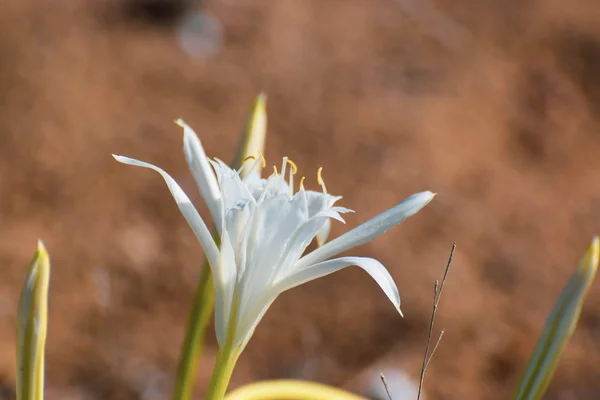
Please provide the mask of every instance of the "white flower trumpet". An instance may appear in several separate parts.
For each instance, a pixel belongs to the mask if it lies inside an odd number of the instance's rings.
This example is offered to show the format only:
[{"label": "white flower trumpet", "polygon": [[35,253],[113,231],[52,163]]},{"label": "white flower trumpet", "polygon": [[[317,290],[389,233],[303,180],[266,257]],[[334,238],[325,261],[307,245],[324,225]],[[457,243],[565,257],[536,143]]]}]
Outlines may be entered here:
[{"label": "white flower trumpet", "polygon": [[[207,226],[183,190],[165,171],[151,164],[122,156],[113,156],[122,163],[151,169],[161,174],[181,211],[203,248],[213,273],[215,289],[215,322],[217,339],[221,347],[227,345],[239,351],[243,349],[266,311],[279,294],[289,289],[352,265],[359,266],[375,280],[400,313],[400,299],[397,287],[386,268],[374,258],[350,257],[331,258],[338,254],[370,241],[417,212],[433,199],[434,194],[428,191],[412,195],[393,208],[328,243],[324,243],[329,233],[330,218],[345,222],[340,215],[351,210],[333,205],[341,198],[328,194],[319,168],[318,180],[323,192],[305,190],[301,179],[298,191],[294,190],[294,176],[297,170],[293,162],[285,157],[279,173],[276,168],[268,178],[262,179],[259,172],[252,172],[244,176],[244,168],[256,171],[265,166],[264,156],[258,154],[253,165],[247,163],[239,170],[232,169],[218,159],[209,160],[196,134],[183,121],[177,120],[184,131],[184,154],[209,210],[220,237],[220,247],[213,239]],[[320,247],[303,256],[306,249],[315,237]]]}]

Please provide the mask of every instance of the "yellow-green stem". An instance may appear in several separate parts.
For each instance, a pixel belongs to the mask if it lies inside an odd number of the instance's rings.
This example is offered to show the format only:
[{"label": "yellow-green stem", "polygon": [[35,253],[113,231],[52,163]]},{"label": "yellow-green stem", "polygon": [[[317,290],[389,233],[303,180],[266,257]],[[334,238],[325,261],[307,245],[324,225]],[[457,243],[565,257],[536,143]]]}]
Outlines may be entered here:
[{"label": "yellow-green stem", "polygon": [[277,380],[275,381],[266,381],[253,383],[237,389],[226,396],[225,400],[367,400],[364,398],[353,394],[340,389],[317,383],[304,381],[292,380]]},{"label": "yellow-green stem", "polygon": [[217,360],[214,368],[213,373],[209,387],[205,397],[208,400],[223,400],[228,386],[236,363],[241,351],[234,349],[228,344],[223,350],[218,352]]},{"label": "yellow-green stem", "polygon": [[211,318],[214,302],[214,288],[212,276],[210,268],[207,262],[206,262],[201,272],[198,287],[196,291],[189,320],[181,350],[173,397],[174,400],[188,400],[192,398],[193,389],[197,368],[197,363],[202,351],[206,330]]},{"label": "yellow-green stem", "polygon": [[234,347],[234,343],[237,323],[237,307],[238,293],[235,292],[232,310],[229,319],[228,330],[225,342],[221,344],[217,357],[216,363],[214,367],[212,376],[206,396],[208,400],[223,400],[234,368],[238,358],[243,349],[243,346]]}]

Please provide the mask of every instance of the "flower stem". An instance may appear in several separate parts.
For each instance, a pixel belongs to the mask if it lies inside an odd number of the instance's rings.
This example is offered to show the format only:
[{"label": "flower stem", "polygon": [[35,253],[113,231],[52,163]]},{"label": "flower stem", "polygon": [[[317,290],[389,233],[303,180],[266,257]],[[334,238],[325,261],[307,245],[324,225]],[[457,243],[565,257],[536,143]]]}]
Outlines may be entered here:
[{"label": "flower stem", "polygon": [[225,343],[220,343],[220,347],[217,355],[217,359],[213,371],[213,373],[205,398],[209,400],[223,400],[236,363],[239,356],[243,350],[244,345],[239,345],[234,348],[234,343],[236,334],[237,316],[237,303],[239,293],[236,291],[234,295],[232,311],[229,317],[228,331],[226,336]]},{"label": "flower stem", "polygon": [[198,286],[194,298],[191,312],[183,343],[181,349],[173,396],[173,400],[188,400],[192,398],[193,387],[196,375],[197,363],[203,349],[203,344],[206,331],[208,325],[212,314],[214,302],[214,288],[212,276],[208,262],[206,262],[201,272]]},{"label": "flower stem", "polygon": [[216,363],[214,368],[213,373],[205,398],[211,400],[223,400],[228,386],[236,363],[241,351],[241,347],[233,348],[232,344],[233,340],[233,335],[228,335],[227,342],[223,348],[219,350]]},{"label": "flower stem", "polygon": [[253,383],[242,387],[228,394],[225,400],[367,400],[364,398],[336,388],[321,384],[311,382],[294,380],[276,380],[274,381],[266,381]]}]

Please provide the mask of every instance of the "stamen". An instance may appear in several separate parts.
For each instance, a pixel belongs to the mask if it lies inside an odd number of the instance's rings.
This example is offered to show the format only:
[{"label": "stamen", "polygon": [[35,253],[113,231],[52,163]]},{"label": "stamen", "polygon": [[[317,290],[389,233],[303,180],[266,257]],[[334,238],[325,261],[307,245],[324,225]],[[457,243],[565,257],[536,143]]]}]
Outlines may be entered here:
[{"label": "stamen", "polygon": [[319,185],[323,185],[322,173],[323,167],[319,167],[318,171],[317,172],[317,181]]},{"label": "stamen", "polygon": [[261,161],[261,165],[263,169],[264,168],[266,167],[266,160],[262,152],[259,149],[258,153]]},{"label": "stamen", "polygon": [[293,168],[290,168],[289,177],[289,194],[290,198],[292,198],[294,193],[294,173]]},{"label": "stamen", "polygon": [[299,186],[299,190],[304,190],[303,181],[304,183],[305,177],[303,176],[300,181]]},{"label": "stamen", "polygon": [[296,174],[298,169],[297,168],[296,164],[291,160],[290,161],[288,158],[287,163],[290,165],[292,169],[292,173],[295,174]]},{"label": "stamen", "polygon": [[[322,176],[322,171],[323,167],[321,167],[318,169],[317,176],[317,181],[319,185],[321,185],[323,193],[326,194],[327,194],[327,190],[323,179]],[[325,206],[325,201],[326,203],[325,197],[323,197],[323,209]]]},{"label": "stamen", "polygon": [[288,157],[283,157],[283,159],[281,169],[281,174],[284,180],[285,180],[286,171],[287,169],[287,165]]},{"label": "stamen", "polygon": [[279,176],[278,173],[277,169],[275,165],[273,165],[273,167],[274,173],[276,178],[278,179]]},{"label": "stamen", "polygon": [[[243,161],[241,166],[238,171],[238,175],[239,173],[241,176],[242,171],[243,171],[249,168],[251,172],[252,171],[256,170],[257,165],[262,162],[254,156],[247,156]],[[254,162],[249,167],[246,161],[250,161],[248,160],[254,160]],[[249,174],[242,180],[246,181],[246,180],[250,174]]]}]

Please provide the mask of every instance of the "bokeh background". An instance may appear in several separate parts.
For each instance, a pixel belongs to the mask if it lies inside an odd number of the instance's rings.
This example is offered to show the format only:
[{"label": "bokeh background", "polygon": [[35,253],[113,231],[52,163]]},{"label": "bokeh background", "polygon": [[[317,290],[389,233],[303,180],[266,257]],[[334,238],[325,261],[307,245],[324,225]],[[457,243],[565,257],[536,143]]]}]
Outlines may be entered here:
[{"label": "bokeh background", "polygon": [[[447,330],[427,373],[425,391],[429,399],[509,399],[550,309],[593,234],[600,232],[600,3],[594,0],[209,0],[205,1],[163,0],[4,0],[0,8],[0,398],[14,398],[16,312],[19,293],[38,236],[45,241],[53,260],[47,366],[48,399],[168,399],[189,307],[203,260],[201,250],[158,175],[115,163],[112,152],[152,161],[172,173],[207,215],[182,155],[181,130],[171,122],[181,116],[198,132],[209,155],[228,160],[233,156],[247,109],[260,90],[268,94],[269,124],[266,157],[273,164],[286,154],[296,161],[309,186],[317,189],[315,172],[322,165],[329,191],[345,196],[340,205],[355,209],[346,226],[334,224],[333,236],[389,208],[411,193],[431,189],[440,195],[418,215],[352,254],[378,257],[389,268],[401,291],[405,318],[401,320],[375,284],[360,270],[349,269],[285,293],[270,309],[240,360],[231,387],[264,378],[305,378],[367,393],[381,371],[395,371],[414,381],[418,378],[430,315],[434,280],[441,277],[453,240],[458,247],[436,322]],[[547,399],[594,399],[600,390],[600,286],[593,285],[576,332],[548,392]],[[202,398],[215,356],[213,328],[198,374],[198,398]]]}]

